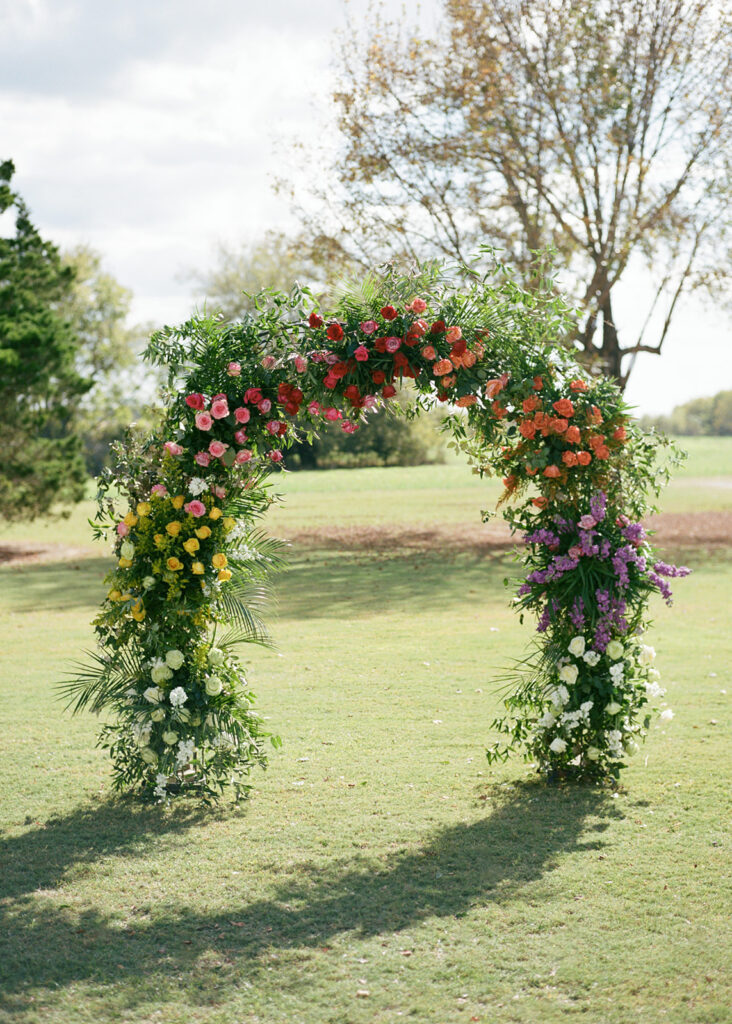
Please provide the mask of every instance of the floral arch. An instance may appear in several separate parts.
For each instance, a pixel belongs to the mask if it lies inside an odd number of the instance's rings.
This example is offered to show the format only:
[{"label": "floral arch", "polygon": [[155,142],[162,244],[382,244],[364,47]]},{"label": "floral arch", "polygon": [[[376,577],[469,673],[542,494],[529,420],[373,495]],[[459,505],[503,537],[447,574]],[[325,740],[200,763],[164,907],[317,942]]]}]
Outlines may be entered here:
[{"label": "floral arch", "polygon": [[[110,749],[117,788],[140,788],[161,798],[185,788],[213,798],[229,783],[245,791],[251,767],[266,762],[265,735],[235,649],[243,641],[267,641],[256,608],[262,585],[279,560],[278,547],[256,526],[271,501],[266,478],[282,464],[289,445],[327,421],[339,422],[345,431],[357,430],[370,411],[391,400],[406,378],[415,389],[415,412],[433,402],[445,403],[447,426],[479,472],[502,477],[504,516],[523,545],[524,574],[514,599],[517,610],[538,615],[536,646],[519,671],[503,717],[492,724],[502,738],[487,753],[495,761],[518,747],[545,772],[599,778],[617,775],[644,735],[664,693],[644,636],[648,599],[656,591],[671,600],[666,577],[687,573],[656,559],[640,520],[649,508],[646,493],[658,484],[653,462],[658,441],[638,429],[614,382],[582,371],[566,345],[568,312],[551,290],[524,292],[499,268],[460,293],[435,274],[369,281],[358,294],[345,296],[331,316],[317,311],[308,291],[260,295],[256,311],[237,324],[202,316],[154,335],[145,358],[168,368],[167,408],[159,432],[117,448],[115,467],[101,478],[97,532],[114,534],[116,564],[108,576],[109,590],[95,625],[99,649],[64,690],[74,709],[111,710],[116,719],[102,729],[100,743]],[[123,516],[116,506],[120,492],[128,505]]]}]

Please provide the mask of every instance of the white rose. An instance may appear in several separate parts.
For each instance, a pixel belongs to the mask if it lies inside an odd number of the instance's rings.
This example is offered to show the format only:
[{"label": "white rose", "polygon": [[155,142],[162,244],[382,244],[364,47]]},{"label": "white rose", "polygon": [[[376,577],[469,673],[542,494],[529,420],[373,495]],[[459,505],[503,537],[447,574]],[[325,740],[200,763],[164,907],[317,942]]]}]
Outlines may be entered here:
[{"label": "white rose", "polygon": [[613,640],[608,643],[606,650],[607,656],[613,660],[617,660],[623,656],[624,652],[624,647],[618,640]]},{"label": "white rose", "polygon": [[565,751],[567,746],[566,742],[562,738],[557,737],[551,742],[550,747],[551,750],[556,753],[561,753]]},{"label": "white rose", "polygon": [[674,713],[670,708],[664,710],[660,715],[660,721],[667,722],[673,719]]},{"label": "white rose", "polygon": [[151,669],[151,678],[154,683],[163,683],[169,681],[172,677],[172,672],[167,665],[157,665]]},{"label": "white rose", "polygon": [[151,765],[156,764],[158,759],[156,754],[151,748],[146,746],[140,750],[140,754],[143,760],[147,763]]},{"label": "white rose", "polygon": [[144,698],[151,703],[159,703],[163,696],[163,691],[156,686],[146,688],[143,694]]},{"label": "white rose", "polygon": [[172,730],[163,733],[163,740],[167,745],[172,746],[178,741],[179,737],[178,733]]},{"label": "white rose", "polygon": [[120,553],[122,557],[128,559],[132,559],[134,555],[135,551],[135,547],[133,543],[129,541],[123,541],[120,547]]},{"label": "white rose", "polygon": [[170,669],[177,670],[183,665],[185,658],[181,651],[174,649],[166,652],[165,660]]},{"label": "white rose", "polygon": [[156,583],[156,580],[154,576],[146,576],[143,580],[143,587],[148,590],[154,587]]},{"label": "white rose", "polygon": [[555,724],[556,720],[555,716],[549,711],[546,711],[538,723],[540,726],[546,729],[550,728]]},{"label": "white rose", "polygon": [[586,753],[586,755],[589,760],[594,761],[598,760],[600,756],[601,752],[598,748],[594,747],[588,747]]},{"label": "white rose", "polygon": [[650,668],[647,673],[648,678],[655,681],[660,680],[661,674],[658,670],[654,668]]},{"label": "white rose", "polygon": [[150,717],[152,721],[157,722],[161,722],[165,717],[165,711],[161,708],[157,708],[152,711]]},{"label": "white rose", "polygon": [[655,659],[656,655],[655,649],[651,646],[646,645],[642,645],[640,649],[639,660],[638,658],[640,664],[646,666],[651,665]]},{"label": "white rose", "polygon": [[608,715],[614,716],[618,714],[621,710],[621,705],[614,701],[607,704],[605,710]]},{"label": "white rose", "polygon": [[576,657],[581,657],[584,655],[586,644],[584,636],[576,636],[569,642],[568,649],[571,654]]},{"label": "white rose", "polygon": [[211,696],[217,695],[222,692],[223,685],[221,680],[216,676],[210,676],[206,678],[205,687],[206,693]]},{"label": "white rose", "polygon": [[600,655],[595,651],[590,650],[586,652],[583,657],[584,662],[592,667],[596,666],[600,659]]},{"label": "white rose", "polygon": [[576,682],[578,675],[578,668],[574,665],[564,665],[559,672],[559,678],[564,682],[571,686]]},{"label": "white rose", "polygon": [[646,694],[649,699],[654,699],[663,696],[666,691],[654,681],[646,683],[645,690]]},{"label": "white rose", "polygon": [[208,660],[211,665],[215,666],[219,666],[223,665],[225,658],[224,652],[217,648],[211,648],[208,653]]}]

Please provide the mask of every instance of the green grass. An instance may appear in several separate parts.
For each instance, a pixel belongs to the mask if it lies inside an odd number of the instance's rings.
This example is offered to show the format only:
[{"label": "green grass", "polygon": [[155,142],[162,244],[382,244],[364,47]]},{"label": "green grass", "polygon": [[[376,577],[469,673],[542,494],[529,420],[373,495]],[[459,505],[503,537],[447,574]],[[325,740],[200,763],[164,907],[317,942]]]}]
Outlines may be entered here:
[{"label": "green grass", "polygon": [[[290,569],[280,577],[273,629],[280,651],[246,651],[261,713],[284,741],[245,807],[206,812],[186,804],[165,812],[110,797],[107,757],[93,746],[99,723],[89,715],[69,719],[54,698],[53,681],[91,639],[90,620],[102,596],[103,558],[0,571],[2,781],[0,785],[0,1019],[26,1024],[107,1022],[205,1024],[431,1024],[476,1019],[487,1024],[551,1024],[578,1019],[593,1024],[723,1024],[732,1002],[730,948],[729,763],[732,638],[726,613],[732,565],[720,558],[697,561],[694,576],[678,582],[675,608],[656,604],[653,637],[676,719],[654,730],[618,796],[593,788],[544,787],[519,760],[491,770],[483,757],[497,703],[492,678],[523,650],[531,632],[513,617],[502,581],[515,567],[505,556],[400,552],[389,555],[293,549]],[[353,525],[411,520],[418,513],[443,522],[468,522],[487,486],[450,466],[413,470],[354,471],[286,477],[294,530],[326,528],[348,518]]]}]

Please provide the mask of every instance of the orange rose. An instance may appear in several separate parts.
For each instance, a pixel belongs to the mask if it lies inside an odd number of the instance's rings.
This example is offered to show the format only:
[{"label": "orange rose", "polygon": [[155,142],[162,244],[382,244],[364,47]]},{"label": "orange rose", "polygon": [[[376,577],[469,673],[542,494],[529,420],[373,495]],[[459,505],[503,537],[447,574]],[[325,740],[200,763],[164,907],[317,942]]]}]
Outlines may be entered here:
[{"label": "orange rose", "polygon": [[532,439],[535,437],[537,428],[534,422],[530,420],[523,420],[519,427],[519,431],[522,436],[527,439]]},{"label": "orange rose", "polygon": [[511,474],[502,480],[503,484],[506,489],[511,490],[514,488],[517,482],[515,475]]},{"label": "orange rose", "polygon": [[562,460],[565,465],[569,467],[577,466],[578,462],[577,456],[574,452],[567,450],[562,455]]},{"label": "orange rose", "polygon": [[563,433],[567,430],[569,425],[567,420],[562,418],[552,418],[549,424],[550,430],[555,433],[559,434]]},{"label": "orange rose", "polygon": [[442,377],[441,382],[440,382],[443,388],[447,389],[453,386],[456,382],[456,376],[452,375]]},{"label": "orange rose", "polygon": [[588,390],[588,386],[582,379],[576,379],[570,382],[570,390],[574,392],[585,392]]},{"label": "orange rose", "polygon": [[589,465],[591,461],[591,454],[586,451],[579,451],[577,454],[577,460],[580,465],[585,466]]},{"label": "orange rose", "polygon": [[621,442],[627,440],[627,434],[624,426],[621,425],[615,429],[613,435],[613,439]]},{"label": "orange rose", "polygon": [[541,376],[535,376],[533,382],[533,389],[537,391],[543,389],[543,380]]},{"label": "orange rose", "polygon": [[610,451],[605,445],[601,445],[595,449],[595,454],[596,458],[603,460],[608,459],[610,455]]},{"label": "orange rose", "polygon": [[548,503],[548,499],[544,496],[534,498],[531,502],[536,508],[542,509],[546,507]]},{"label": "orange rose", "polygon": [[565,436],[565,440],[570,443],[579,443],[581,439],[580,429],[576,426],[573,425],[568,427]]},{"label": "orange rose", "polygon": [[498,418],[503,418],[507,412],[507,408],[501,407],[497,400],[492,402],[491,408],[494,414]]},{"label": "orange rose", "polygon": [[442,376],[451,372],[453,368],[451,361],[447,359],[441,359],[433,366],[433,374],[436,376]]},{"label": "orange rose", "polygon": [[549,465],[544,469],[543,474],[546,477],[552,479],[558,478],[561,474],[559,467],[555,465]]},{"label": "orange rose", "polygon": [[433,346],[427,344],[421,351],[422,356],[426,359],[431,360],[436,359],[436,351]]},{"label": "orange rose", "polygon": [[540,399],[536,396],[531,396],[523,400],[522,405],[522,409],[525,414],[528,414],[537,409],[540,404]]},{"label": "orange rose", "polygon": [[496,379],[492,379],[486,382],[485,390],[486,396],[490,399],[494,399],[503,388],[505,386],[505,382],[500,378]]},{"label": "orange rose", "polygon": [[469,368],[476,364],[477,359],[476,355],[472,351],[468,350],[463,354],[463,366]]},{"label": "orange rose", "polygon": [[458,399],[455,405],[462,408],[468,407],[473,405],[478,401],[474,395],[465,395]]},{"label": "orange rose", "polygon": [[604,446],[605,441],[605,437],[601,435],[594,435],[589,438],[589,447],[596,451],[598,447]]},{"label": "orange rose", "polygon": [[588,410],[587,417],[588,421],[596,424],[600,424],[604,421],[601,413],[599,409],[595,404]]},{"label": "orange rose", "polygon": [[563,398],[553,403],[553,407],[560,416],[570,418],[574,413],[574,407],[571,401],[567,398]]},{"label": "orange rose", "polygon": [[538,470],[537,468],[532,468],[527,465],[525,469],[526,474],[529,476],[533,476],[537,474]]}]

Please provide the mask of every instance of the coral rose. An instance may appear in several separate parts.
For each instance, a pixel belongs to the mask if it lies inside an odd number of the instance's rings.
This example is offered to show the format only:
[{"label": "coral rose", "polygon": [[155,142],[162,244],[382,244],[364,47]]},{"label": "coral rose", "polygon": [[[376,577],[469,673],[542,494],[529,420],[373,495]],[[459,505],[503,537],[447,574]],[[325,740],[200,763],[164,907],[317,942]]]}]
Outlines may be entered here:
[{"label": "coral rose", "polygon": [[580,429],[577,426],[573,425],[569,426],[565,434],[565,440],[570,443],[579,443],[581,439]]},{"label": "coral rose", "polygon": [[477,403],[477,398],[473,395],[466,395],[459,398],[455,403],[457,407],[465,408],[473,405]]},{"label": "coral rose", "polygon": [[433,374],[436,376],[442,376],[451,372],[453,368],[451,361],[447,359],[441,359],[433,365]]},{"label": "coral rose", "polygon": [[568,450],[562,454],[562,460],[565,465],[569,467],[577,466],[578,462],[576,453]]},{"label": "coral rose", "polygon": [[561,475],[561,471],[558,466],[554,465],[549,465],[544,469],[543,474],[546,478],[555,479]]},{"label": "coral rose", "polygon": [[424,358],[431,361],[435,359],[437,355],[436,351],[434,347],[430,345],[426,345],[421,349],[421,353]]},{"label": "coral rose", "polygon": [[530,420],[524,420],[519,426],[519,432],[525,439],[530,440],[535,437],[537,428],[535,423]]},{"label": "coral rose", "polygon": [[570,390],[574,392],[585,392],[588,390],[588,386],[585,381],[580,379],[576,379],[570,382]]},{"label": "coral rose", "polygon": [[447,328],[446,335],[446,340],[451,343],[458,341],[462,338],[462,329],[458,326],[452,326]]},{"label": "coral rose", "polygon": [[543,378],[540,376],[535,376],[533,380],[533,389],[538,391],[543,389]]},{"label": "coral rose", "polygon": [[553,403],[553,407],[560,416],[567,418],[571,417],[574,413],[574,407],[571,401],[565,397]]},{"label": "coral rose", "polygon": [[586,466],[590,464],[592,456],[588,451],[579,451],[577,454],[577,460],[579,465]]}]

